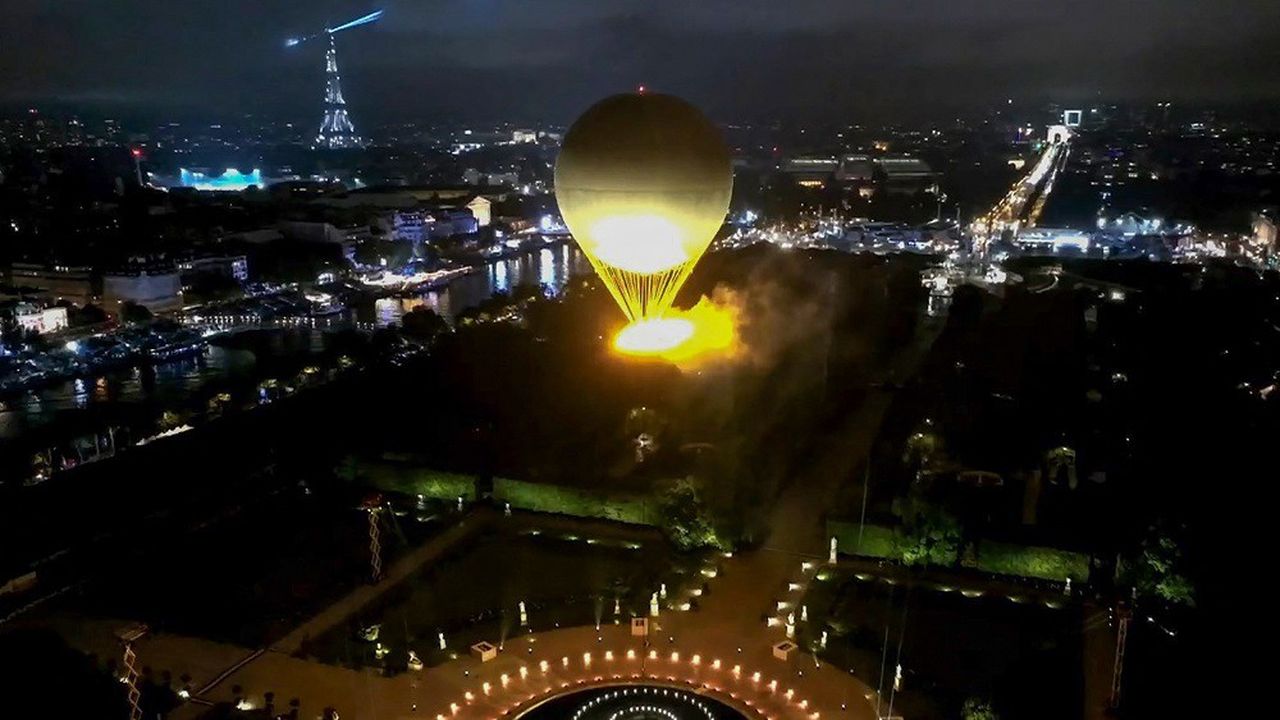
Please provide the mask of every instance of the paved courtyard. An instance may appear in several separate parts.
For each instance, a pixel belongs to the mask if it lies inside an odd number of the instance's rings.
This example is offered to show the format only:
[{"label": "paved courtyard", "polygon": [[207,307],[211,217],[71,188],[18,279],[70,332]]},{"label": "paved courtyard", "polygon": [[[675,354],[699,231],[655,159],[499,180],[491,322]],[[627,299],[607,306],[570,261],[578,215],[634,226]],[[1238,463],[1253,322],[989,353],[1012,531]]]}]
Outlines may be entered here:
[{"label": "paved courtyard", "polygon": [[[506,642],[496,659],[485,663],[460,649],[460,658],[444,665],[390,677],[298,659],[276,651],[256,653],[195,638],[160,635],[145,640],[138,649],[141,664],[190,674],[197,691],[216,679],[218,684],[196,695],[197,701],[230,701],[237,685],[250,705],[261,706],[264,692],[274,692],[280,710],[293,696],[302,699],[303,717],[316,717],[324,707],[334,706],[344,719],[371,720],[424,717],[499,718],[565,691],[587,685],[644,682],[690,687],[715,696],[747,713],[769,718],[875,717],[869,679],[860,679],[796,650],[786,662],[773,656],[772,645],[786,638],[783,625],[768,626],[766,620],[791,582],[802,583],[819,564],[804,573],[799,555],[768,549],[724,560],[697,612],[665,611],[652,621],[649,638],[632,637],[628,624],[579,627],[527,635]],[[196,718],[207,706],[194,702],[176,712],[174,718]],[[246,658],[250,660],[231,672],[224,672]]]}]

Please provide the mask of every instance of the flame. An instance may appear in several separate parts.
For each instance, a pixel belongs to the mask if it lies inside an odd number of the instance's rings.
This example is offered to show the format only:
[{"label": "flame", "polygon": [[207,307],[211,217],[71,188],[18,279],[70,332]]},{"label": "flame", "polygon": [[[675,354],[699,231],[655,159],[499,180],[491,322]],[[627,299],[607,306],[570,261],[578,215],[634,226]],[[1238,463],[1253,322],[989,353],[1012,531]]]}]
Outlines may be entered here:
[{"label": "flame", "polygon": [[660,356],[671,351],[687,342],[695,333],[695,326],[689,321],[678,316],[634,321],[626,326],[614,337],[614,348],[625,354],[640,356],[653,355]]},{"label": "flame", "polygon": [[661,318],[636,321],[624,327],[614,338],[613,347],[619,353],[634,357],[662,359],[686,370],[695,368],[709,362],[729,360],[737,356],[739,348],[737,336],[738,307],[730,302],[719,302],[705,296],[690,310],[671,309]]}]

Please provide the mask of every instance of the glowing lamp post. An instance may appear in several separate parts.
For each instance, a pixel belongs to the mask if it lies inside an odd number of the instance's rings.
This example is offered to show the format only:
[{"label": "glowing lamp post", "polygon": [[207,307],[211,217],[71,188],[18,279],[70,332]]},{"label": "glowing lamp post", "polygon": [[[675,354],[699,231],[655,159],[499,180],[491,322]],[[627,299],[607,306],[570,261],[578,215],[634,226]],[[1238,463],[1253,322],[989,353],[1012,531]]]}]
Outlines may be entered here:
[{"label": "glowing lamp post", "polygon": [[136,147],[130,149],[130,154],[134,162],[135,168],[136,181],[140,187],[143,185],[143,181],[140,166],[140,162],[143,156],[142,148]]},{"label": "glowing lamp post", "polygon": [[730,156],[717,129],[695,107],[673,96],[647,93],[614,95],[589,108],[568,130],[555,170],[556,197],[562,214],[573,236],[630,322],[613,341],[618,350],[640,354],[657,354],[688,341],[695,331],[692,322],[667,316],[677,293],[723,223],[730,201],[732,178]]}]

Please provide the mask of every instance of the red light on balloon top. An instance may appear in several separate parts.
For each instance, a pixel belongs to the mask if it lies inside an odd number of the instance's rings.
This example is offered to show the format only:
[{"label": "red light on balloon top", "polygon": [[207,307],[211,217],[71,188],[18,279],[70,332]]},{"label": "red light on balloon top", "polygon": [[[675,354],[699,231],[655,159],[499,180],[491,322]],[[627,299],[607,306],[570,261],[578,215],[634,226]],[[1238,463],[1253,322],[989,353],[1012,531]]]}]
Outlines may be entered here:
[{"label": "red light on balloon top", "polygon": [[135,158],[141,158],[143,154],[142,148],[135,148],[137,147],[131,149],[131,155]]}]

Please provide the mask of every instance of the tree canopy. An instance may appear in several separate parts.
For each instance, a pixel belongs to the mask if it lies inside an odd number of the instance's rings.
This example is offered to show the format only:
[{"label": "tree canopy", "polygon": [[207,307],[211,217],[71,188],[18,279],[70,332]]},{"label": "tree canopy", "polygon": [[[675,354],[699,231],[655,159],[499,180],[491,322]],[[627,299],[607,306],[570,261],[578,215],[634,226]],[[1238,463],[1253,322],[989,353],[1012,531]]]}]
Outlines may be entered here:
[{"label": "tree canopy", "polygon": [[911,493],[895,502],[895,512],[902,519],[902,526],[897,537],[897,552],[905,565],[954,565],[957,559],[962,537],[962,529],[959,520],[941,506],[924,498],[917,493]]}]

